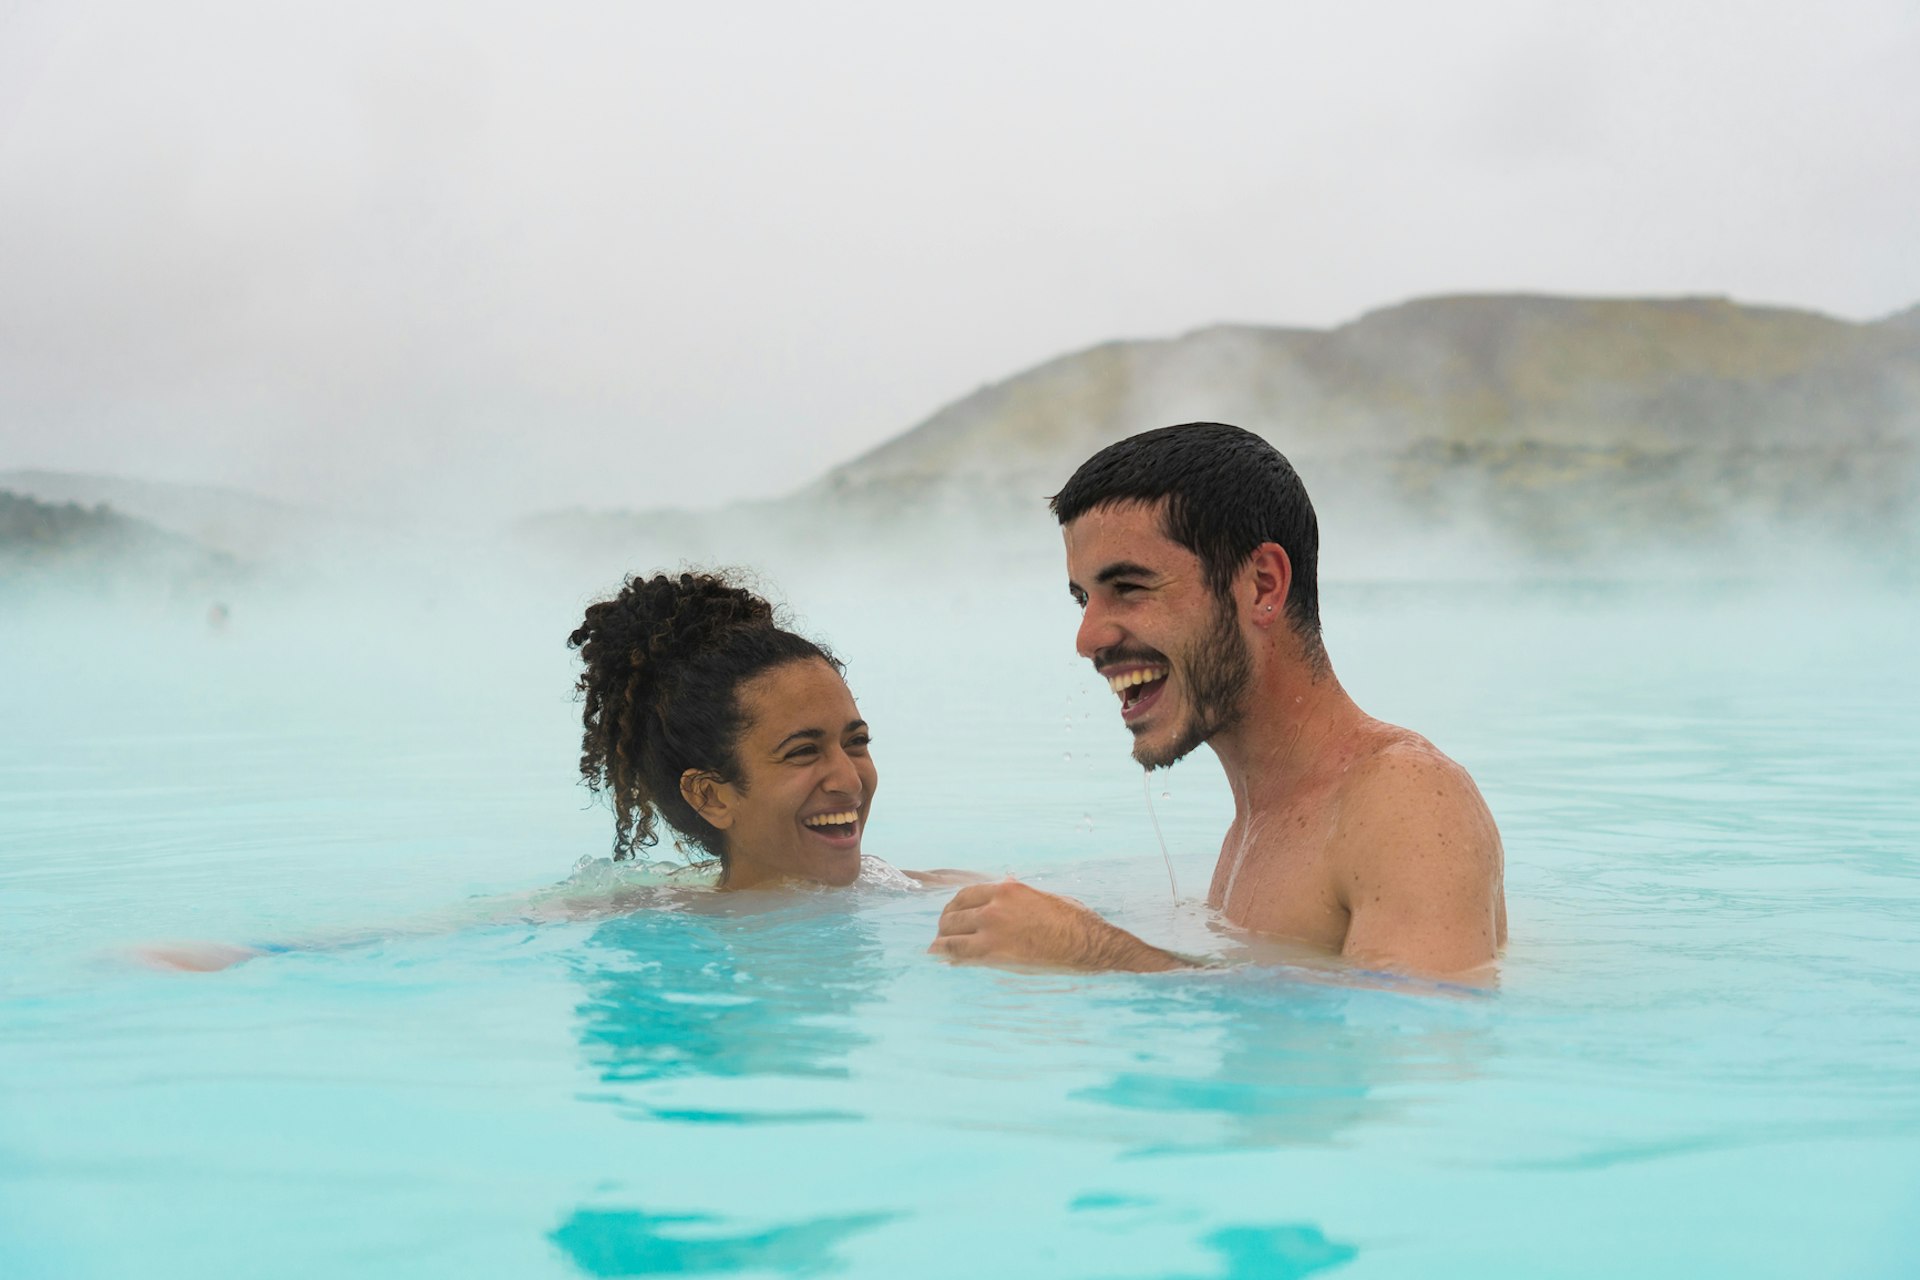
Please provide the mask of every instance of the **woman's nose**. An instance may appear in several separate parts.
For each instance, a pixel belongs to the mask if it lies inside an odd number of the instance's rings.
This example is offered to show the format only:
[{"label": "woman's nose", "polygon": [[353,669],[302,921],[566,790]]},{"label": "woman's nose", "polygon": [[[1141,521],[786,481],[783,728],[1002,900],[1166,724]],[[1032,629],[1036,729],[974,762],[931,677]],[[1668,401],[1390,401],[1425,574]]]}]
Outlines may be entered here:
[{"label": "woman's nose", "polygon": [[835,750],[828,756],[828,771],[823,783],[824,789],[833,794],[842,794],[857,799],[861,797],[862,787],[860,776],[852,757],[845,750]]}]

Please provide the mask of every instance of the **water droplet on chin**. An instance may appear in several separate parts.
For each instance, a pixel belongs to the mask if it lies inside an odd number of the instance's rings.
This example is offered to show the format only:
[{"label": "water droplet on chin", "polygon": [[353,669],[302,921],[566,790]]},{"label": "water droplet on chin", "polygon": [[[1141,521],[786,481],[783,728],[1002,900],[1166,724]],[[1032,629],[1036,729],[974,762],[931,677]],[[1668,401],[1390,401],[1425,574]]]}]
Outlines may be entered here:
[{"label": "water droplet on chin", "polygon": [[1160,796],[1161,801],[1170,801],[1171,797],[1170,791],[1163,791]]}]

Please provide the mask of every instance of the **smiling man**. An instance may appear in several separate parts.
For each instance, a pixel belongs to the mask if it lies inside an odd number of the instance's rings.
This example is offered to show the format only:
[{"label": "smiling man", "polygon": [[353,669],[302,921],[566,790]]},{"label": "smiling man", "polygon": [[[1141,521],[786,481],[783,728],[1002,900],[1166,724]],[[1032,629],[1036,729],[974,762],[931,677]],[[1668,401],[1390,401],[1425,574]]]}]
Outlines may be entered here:
[{"label": "smiling man", "polygon": [[[1208,903],[1234,926],[1308,943],[1368,969],[1469,978],[1488,971],[1506,937],[1502,845],[1492,817],[1468,773],[1418,734],[1366,716],[1339,684],[1322,643],[1317,590],[1318,527],[1311,503],[1292,465],[1263,439],[1232,425],[1195,423],[1147,432],[1109,446],[1082,465],[1051,503],[1064,531],[1070,591],[1084,610],[1076,645],[1114,689],[1140,765],[1168,768],[1203,744],[1213,748],[1228,776],[1236,807],[1211,883]],[[933,950],[955,960],[1149,971],[1194,964],[1123,931],[1077,903],[1010,880],[962,889],[944,911]]]}]

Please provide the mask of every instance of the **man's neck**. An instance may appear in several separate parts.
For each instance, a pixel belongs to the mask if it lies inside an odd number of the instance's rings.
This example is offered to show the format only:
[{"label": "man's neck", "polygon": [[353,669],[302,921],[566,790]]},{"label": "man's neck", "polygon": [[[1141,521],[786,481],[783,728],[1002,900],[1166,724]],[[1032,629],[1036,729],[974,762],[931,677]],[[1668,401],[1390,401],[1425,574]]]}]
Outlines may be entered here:
[{"label": "man's neck", "polygon": [[1243,820],[1273,798],[1293,790],[1310,777],[1366,717],[1348,695],[1324,658],[1316,665],[1297,658],[1274,654],[1255,676],[1245,716],[1231,731],[1215,735],[1209,742],[1220,759],[1235,800],[1236,818]]}]

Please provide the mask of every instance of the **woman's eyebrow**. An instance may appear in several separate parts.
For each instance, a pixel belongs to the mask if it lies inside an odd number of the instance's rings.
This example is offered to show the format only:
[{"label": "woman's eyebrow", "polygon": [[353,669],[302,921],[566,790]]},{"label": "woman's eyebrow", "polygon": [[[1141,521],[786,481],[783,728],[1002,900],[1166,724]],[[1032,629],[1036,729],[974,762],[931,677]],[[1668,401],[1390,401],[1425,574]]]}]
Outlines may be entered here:
[{"label": "woman's eyebrow", "polygon": [[789,735],[778,743],[772,750],[776,753],[781,752],[797,740],[815,741],[825,736],[823,731],[817,728],[811,728],[798,731]]},{"label": "woman's eyebrow", "polygon": [[843,732],[850,733],[869,728],[868,722],[861,719],[856,718],[848,723]]}]

